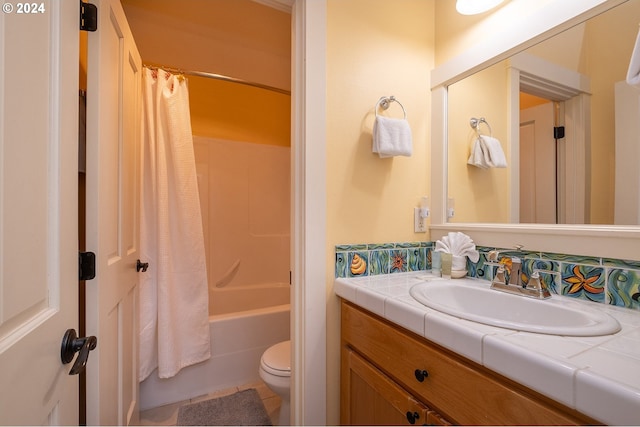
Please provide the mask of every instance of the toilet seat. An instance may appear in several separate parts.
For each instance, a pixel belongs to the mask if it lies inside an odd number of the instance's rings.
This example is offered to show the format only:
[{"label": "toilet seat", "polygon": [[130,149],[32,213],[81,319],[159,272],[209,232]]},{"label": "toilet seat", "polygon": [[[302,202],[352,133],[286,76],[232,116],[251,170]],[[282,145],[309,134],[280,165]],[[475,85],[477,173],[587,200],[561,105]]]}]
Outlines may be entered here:
[{"label": "toilet seat", "polygon": [[288,340],[274,345],[266,350],[263,354],[261,360],[261,366],[264,371],[275,376],[286,377],[290,377],[291,373],[290,363],[291,359],[291,342]]}]

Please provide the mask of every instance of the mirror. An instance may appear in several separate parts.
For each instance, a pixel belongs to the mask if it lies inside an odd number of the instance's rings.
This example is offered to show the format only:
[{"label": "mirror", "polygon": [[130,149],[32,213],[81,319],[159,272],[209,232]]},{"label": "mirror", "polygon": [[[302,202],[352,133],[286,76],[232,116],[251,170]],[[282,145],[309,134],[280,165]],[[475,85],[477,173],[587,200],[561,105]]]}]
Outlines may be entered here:
[{"label": "mirror", "polygon": [[[630,59],[638,33],[640,18],[640,2],[628,1],[452,84],[447,87],[447,197],[453,216],[446,215],[448,223],[508,223],[630,225],[640,225],[640,129],[640,91],[624,83]],[[478,134],[469,124],[472,118],[485,118],[487,123],[480,123],[478,130],[499,140],[507,158],[507,167],[483,169],[466,163]]]}]

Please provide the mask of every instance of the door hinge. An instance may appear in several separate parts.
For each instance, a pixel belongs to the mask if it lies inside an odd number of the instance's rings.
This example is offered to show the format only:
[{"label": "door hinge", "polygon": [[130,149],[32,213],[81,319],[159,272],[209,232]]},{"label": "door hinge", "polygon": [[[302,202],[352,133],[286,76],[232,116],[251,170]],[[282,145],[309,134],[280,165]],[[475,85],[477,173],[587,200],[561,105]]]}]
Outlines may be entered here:
[{"label": "door hinge", "polygon": [[97,25],[98,13],[97,6],[93,4],[82,2],[84,1],[80,0],[80,30],[93,32],[97,30]]},{"label": "door hinge", "polygon": [[91,280],[95,278],[96,272],[96,258],[95,253],[91,252],[79,252],[79,280]]},{"label": "door hinge", "polygon": [[561,139],[565,137],[565,127],[563,126],[557,126],[559,127],[554,127],[554,139],[559,140],[557,139]]}]

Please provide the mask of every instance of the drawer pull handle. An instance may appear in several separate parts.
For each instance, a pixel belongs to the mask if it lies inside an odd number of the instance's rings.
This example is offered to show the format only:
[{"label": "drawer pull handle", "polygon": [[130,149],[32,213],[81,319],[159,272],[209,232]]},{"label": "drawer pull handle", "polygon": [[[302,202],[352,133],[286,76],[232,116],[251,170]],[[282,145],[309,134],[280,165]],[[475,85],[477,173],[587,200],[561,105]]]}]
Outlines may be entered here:
[{"label": "drawer pull handle", "polygon": [[416,422],[420,417],[419,413],[417,412],[413,412],[407,411],[406,416],[410,424],[415,424]]},{"label": "drawer pull handle", "polygon": [[429,375],[427,371],[425,370],[416,369],[414,373],[416,378],[419,382],[423,382],[428,375]]}]

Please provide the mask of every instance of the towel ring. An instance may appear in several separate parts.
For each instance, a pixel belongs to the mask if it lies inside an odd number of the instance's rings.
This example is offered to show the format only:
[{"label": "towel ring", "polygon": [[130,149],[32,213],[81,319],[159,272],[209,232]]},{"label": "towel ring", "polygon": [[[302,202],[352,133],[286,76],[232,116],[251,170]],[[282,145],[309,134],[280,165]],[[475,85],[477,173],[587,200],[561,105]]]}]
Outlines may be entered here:
[{"label": "towel ring", "polygon": [[404,116],[405,120],[407,116],[406,111],[403,105],[392,95],[392,96],[388,97],[384,96],[380,98],[376,104],[375,113],[376,111],[376,116],[378,116],[378,107],[382,107],[383,111],[388,109],[391,102],[395,102],[399,104],[402,109]]},{"label": "towel ring", "polygon": [[480,135],[482,134],[481,133],[479,129],[480,124],[483,123],[488,127],[489,131],[489,136],[492,136],[492,130],[489,124],[484,117],[479,118],[479,119],[471,117],[470,122],[470,126]]}]

